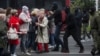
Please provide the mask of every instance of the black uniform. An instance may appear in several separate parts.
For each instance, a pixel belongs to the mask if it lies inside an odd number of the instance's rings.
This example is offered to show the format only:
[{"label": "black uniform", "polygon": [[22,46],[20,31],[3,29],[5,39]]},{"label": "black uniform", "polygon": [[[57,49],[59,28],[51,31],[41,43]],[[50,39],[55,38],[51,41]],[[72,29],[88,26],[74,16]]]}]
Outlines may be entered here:
[{"label": "black uniform", "polygon": [[71,34],[72,36],[77,43],[80,47],[80,49],[79,53],[82,53],[84,50],[84,48],[82,44],[78,38],[78,34],[77,30],[78,30],[76,21],[74,15],[70,13],[70,9],[69,8],[65,8],[67,9],[65,10],[67,14],[66,21],[66,25],[67,25],[65,33],[63,38],[64,44],[64,48],[62,52],[64,52],[69,53],[68,42],[68,38]]}]

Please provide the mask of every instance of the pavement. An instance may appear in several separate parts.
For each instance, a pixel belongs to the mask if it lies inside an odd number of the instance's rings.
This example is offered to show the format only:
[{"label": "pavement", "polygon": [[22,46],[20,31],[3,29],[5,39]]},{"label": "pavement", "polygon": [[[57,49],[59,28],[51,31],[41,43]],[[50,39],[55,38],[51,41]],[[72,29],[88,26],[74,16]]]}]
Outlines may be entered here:
[{"label": "pavement", "polygon": [[[16,52],[18,56],[93,56],[90,54],[91,48],[92,50],[93,40],[88,41],[81,43],[83,44],[85,49],[84,53],[78,53],[79,51],[79,47],[76,47],[75,45],[76,43],[73,39],[71,35],[68,40],[69,40],[69,45],[70,53],[61,53],[60,51],[58,52],[53,52],[51,51],[48,53],[36,54],[38,53],[34,52],[30,53],[33,55],[26,55],[21,53],[19,49],[19,47],[18,47]],[[62,36],[64,35],[59,36],[61,37],[62,40]],[[86,37],[86,39],[87,39],[87,38]],[[51,49],[50,48],[50,50],[51,50]]]}]

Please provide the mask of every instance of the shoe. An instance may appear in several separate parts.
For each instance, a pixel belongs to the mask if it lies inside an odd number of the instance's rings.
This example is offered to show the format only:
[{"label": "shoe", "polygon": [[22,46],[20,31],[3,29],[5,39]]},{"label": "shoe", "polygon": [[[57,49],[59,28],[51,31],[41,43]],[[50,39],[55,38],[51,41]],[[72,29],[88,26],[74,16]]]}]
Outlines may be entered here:
[{"label": "shoe", "polygon": [[79,53],[84,53],[84,49],[80,49]]},{"label": "shoe", "polygon": [[81,42],[87,42],[85,40],[81,40]]},{"label": "shoe", "polygon": [[15,54],[11,54],[11,56],[18,56]]},{"label": "shoe", "polygon": [[66,50],[64,49],[60,51],[63,53],[70,53],[69,50]]},{"label": "shoe", "polygon": [[59,49],[57,48],[55,48],[51,51],[59,51]]},{"label": "shoe", "polygon": [[91,51],[92,56],[96,55],[95,54],[96,50],[94,47]]},{"label": "shoe", "polygon": [[30,55],[31,55],[31,54],[27,52],[24,54]]},{"label": "shoe", "polygon": [[55,47],[50,45],[48,48],[53,48]]},{"label": "shoe", "polygon": [[100,55],[100,51],[99,51],[94,55]]}]

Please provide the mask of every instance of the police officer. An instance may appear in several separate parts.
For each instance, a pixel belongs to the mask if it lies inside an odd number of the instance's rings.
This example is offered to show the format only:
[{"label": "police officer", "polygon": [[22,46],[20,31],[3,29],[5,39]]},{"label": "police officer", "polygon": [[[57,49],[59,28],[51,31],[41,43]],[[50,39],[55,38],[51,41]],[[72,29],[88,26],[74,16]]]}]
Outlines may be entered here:
[{"label": "police officer", "polygon": [[69,53],[68,42],[68,38],[71,34],[72,36],[77,43],[79,45],[80,49],[79,53],[83,53],[84,52],[84,48],[82,44],[78,38],[78,34],[77,30],[78,30],[76,22],[74,15],[70,13],[70,9],[71,8],[67,7],[65,9],[66,15],[67,13],[66,24],[67,25],[66,30],[63,38],[64,44],[64,50],[63,48],[62,52],[67,53]]},{"label": "police officer", "polygon": [[[92,13],[91,14],[93,18],[91,20],[91,29],[93,37],[94,42],[94,46],[91,52],[92,55],[96,55],[94,54],[99,55],[100,55],[100,11],[97,17],[95,13],[95,9],[92,8]],[[97,50],[97,54],[96,52]]]}]

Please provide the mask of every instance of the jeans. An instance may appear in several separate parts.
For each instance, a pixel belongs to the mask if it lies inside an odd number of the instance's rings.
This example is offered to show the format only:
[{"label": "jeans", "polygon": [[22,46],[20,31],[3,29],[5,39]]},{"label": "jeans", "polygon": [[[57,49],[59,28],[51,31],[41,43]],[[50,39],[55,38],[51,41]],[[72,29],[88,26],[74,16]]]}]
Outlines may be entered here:
[{"label": "jeans", "polygon": [[29,32],[28,35],[28,46],[29,50],[31,48],[34,50],[36,50],[36,46],[37,46],[35,41],[36,37],[36,36],[35,32]]},{"label": "jeans", "polygon": [[14,54],[16,49],[16,45],[10,44],[10,53],[13,54]]},{"label": "jeans", "polygon": [[21,41],[20,45],[21,51],[25,53],[27,48],[28,48],[28,35],[26,34],[22,34],[21,36],[20,34]]},{"label": "jeans", "polygon": [[60,38],[60,34],[61,26],[63,25],[56,25],[55,35],[54,35],[56,47],[58,50],[59,46],[60,44],[63,48],[63,43],[61,39]]},{"label": "jeans", "polygon": [[54,34],[52,33],[50,33],[49,40],[50,38],[50,43],[51,45],[55,45]]}]

